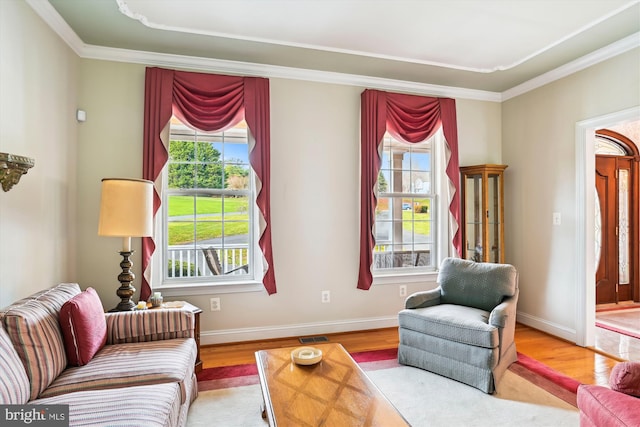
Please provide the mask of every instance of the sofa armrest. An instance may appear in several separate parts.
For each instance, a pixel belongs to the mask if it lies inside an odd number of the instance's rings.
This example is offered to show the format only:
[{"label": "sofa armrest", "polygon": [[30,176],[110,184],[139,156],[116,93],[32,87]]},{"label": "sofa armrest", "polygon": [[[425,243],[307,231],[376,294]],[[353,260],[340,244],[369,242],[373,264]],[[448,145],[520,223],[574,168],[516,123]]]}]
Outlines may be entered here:
[{"label": "sofa armrest", "polygon": [[640,425],[640,399],[623,393],[618,392],[602,386],[594,385],[583,385],[578,386],[577,395],[577,404],[580,411],[580,415],[581,419],[586,418],[590,424],[584,423],[587,425],[619,427]]},{"label": "sofa armrest", "polygon": [[417,292],[409,296],[405,301],[405,308],[410,309],[423,308],[440,304],[441,288],[438,286],[437,288],[430,290]]},{"label": "sofa armrest", "polygon": [[505,298],[504,301],[497,306],[491,311],[489,319],[489,324],[499,328],[505,328],[508,324],[513,323],[515,326],[516,313],[519,290],[517,288],[514,296]]},{"label": "sofa armrest", "polygon": [[153,309],[146,310],[106,313],[107,333],[107,344],[115,344],[154,341],[177,338],[195,338],[195,316],[192,311],[180,309]]}]

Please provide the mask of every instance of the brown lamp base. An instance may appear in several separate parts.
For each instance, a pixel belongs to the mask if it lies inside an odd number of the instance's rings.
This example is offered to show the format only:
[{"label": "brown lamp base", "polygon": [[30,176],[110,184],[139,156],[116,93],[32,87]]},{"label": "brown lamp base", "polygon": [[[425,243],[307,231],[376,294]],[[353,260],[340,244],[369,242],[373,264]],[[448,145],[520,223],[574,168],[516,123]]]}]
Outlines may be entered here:
[{"label": "brown lamp base", "polygon": [[135,276],[130,270],[133,264],[129,258],[134,251],[121,251],[120,254],[123,258],[120,264],[122,271],[117,277],[121,284],[116,293],[121,299],[120,303],[114,308],[108,312],[132,311],[137,305],[131,300],[136,290],[131,284],[135,278]]}]

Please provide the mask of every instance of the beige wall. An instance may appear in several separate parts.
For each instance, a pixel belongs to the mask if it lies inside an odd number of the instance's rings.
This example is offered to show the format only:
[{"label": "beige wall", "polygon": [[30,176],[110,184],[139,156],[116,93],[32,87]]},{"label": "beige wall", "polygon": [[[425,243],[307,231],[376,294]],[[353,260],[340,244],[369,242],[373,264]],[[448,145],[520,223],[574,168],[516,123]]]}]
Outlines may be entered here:
[{"label": "beige wall", "polygon": [[[640,105],[640,51],[636,49],[629,52],[507,101],[502,104],[502,156],[509,167],[506,174],[506,261],[515,264],[520,273],[521,294],[518,311],[526,316],[520,319],[570,337],[575,333],[576,300],[578,291],[575,278],[577,265],[576,254],[576,124],[580,121],[605,115]],[[552,225],[552,212],[561,212],[562,225]]]},{"label": "beige wall", "polygon": [[[208,311],[210,295],[177,295],[170,298],[188,301],[205,309],[202,318],[203,340],[225,340],[227,336],[249,337],[253,331],[260,330],[262,335],[290,335],[301,329],[346,330],[392,322],[404,299],[399,297],[397,286],[379,285],[367,292],[356,290],[358,258],[359,166],[359,110],[360,94],[365,88],[283,79],[271,79],[272,234],[278,293],[270,297],[264,292],[220,294],[222,311]],[[79,104],[87,111],[88,119],[79,129],[79,163],[78,256],[78,280],[84,286],[96,286],[107,308],[116,304],[119,239],[96,236],[100,178],[108,176],[141,177],[144,66],[93,60],[81,60],[79,85]],[[500,158],[500,107],[498,103],[458,100],[458,119],[462,157],[475,162],[498,162]],[[134,273],[140,278],[139,239],[135,239]],[[320,304],[321,290],[331,290],[331,304]],[[409,292],[432,285],[410,285]]]},{"label": "beige wall", "polygon": [[35,165],[14,188],[7,192],[0,191],[0,307],[7,305],[18,298],[60,282],[73,280],[75,275],[75,239],[76,155],[77,125],[75,120],[77,67],[78,58],[58,36],[22,1],[0,1],[0,151],[35,158]]},{"label": "beige wall", "polygon": [[[36,166],[13,191],[0,194],[0,306],[60,281],[74,281],[97,288],[106,308],[115,306],[120,242],[115,238],[97,237],[98,204],[101,178],[112,176],[141,177],[144,65],[78,59],[23,2],[0,2],[0,94],[0,150],[36,157]],[[396,285],[376,285],[368,292],[356,290],[358,242],[359,95],[364,88],[271,78],[272,128],[272,212],[274,253],[278,293],[268,297],[265,292],[221,294],[222,312],[208,312],[208,296],[174,296],[203,307],[203,341],[251,337],[251,330],[263,336],[294,335],[301,330],[346,330],[393,322],[402,302]],[[570,335],[575,329],[575,173],[575,126],[578,121],[639,105],[638,49],[500,104],[465,100],[457,100],[460,164],[503,163],[510,165],[506,172],[506,256],[519,270],[522,290],[518,316]],[[134,273],[140,278],[140,239],[135,239]],[[76,107],[87,110],[87,122],[78,125],[74,119]],[[331,290],[332,303],[320,304],[320,290]],[[562,226],[551,226],[552,212],[562,212]],[[409,285],[409,292],[434,285]]]}]

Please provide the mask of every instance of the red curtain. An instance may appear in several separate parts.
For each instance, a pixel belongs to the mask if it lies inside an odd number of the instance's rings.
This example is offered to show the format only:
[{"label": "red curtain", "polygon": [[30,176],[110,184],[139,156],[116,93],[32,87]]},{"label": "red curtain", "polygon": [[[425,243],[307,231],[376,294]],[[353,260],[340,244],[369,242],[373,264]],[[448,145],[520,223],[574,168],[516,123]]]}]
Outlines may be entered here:
[{"label": "red curtain", "polygon": [[[455,100],[446,98],[438,98],[391,93],[374,90],[365,90],[361,96],[361,209],[360,234],[360,261],[358,283],[358,289],[369,290],[373,280],[371,269],[375,242],[373,231],[377,201],[374,190],[381,164],[381,160],[378,149],[384,135],[387,130],[395,137],[411,143],[423,141],[433,135],[442,125],[445,138],[449,146],[451,154],[446,173],[456,190],[449,208],[451,214],[458,222],[460,213],[459,200],[459,185],[457,126],[456,121]],[[460,255],[461,247],[461,237],[458,230],[453,237],[453,245]]]},{"label": "red curtain", "polygon": [[[263,280],[264,287],[270,295],[276,292],[276,285],[272,258],[270,216],[270,133],[269,80],[262,78],[229,76],[177,71],[158,68],[146,68],[143,170],[143,178],[156,182],[168,159],[168,152],[160,136],[173,114],[195,128],[205,131],[220,131],[234,126],[244,118],[255,141],[255,146],[249,156],[250,163],[262,185],[261,191],[257,196],[257,205],[265,221],[266,226],[258,242],[268,265]],[[142,252],[142,268],[146,274],[155,248],[153,238],[145,237],[143,241]],[[151,293],[148,274],[144,275],[142,283],[140,299],[147,300]],[[154,199],[154,216],[160,207],[161,199],[157,187]]]}]

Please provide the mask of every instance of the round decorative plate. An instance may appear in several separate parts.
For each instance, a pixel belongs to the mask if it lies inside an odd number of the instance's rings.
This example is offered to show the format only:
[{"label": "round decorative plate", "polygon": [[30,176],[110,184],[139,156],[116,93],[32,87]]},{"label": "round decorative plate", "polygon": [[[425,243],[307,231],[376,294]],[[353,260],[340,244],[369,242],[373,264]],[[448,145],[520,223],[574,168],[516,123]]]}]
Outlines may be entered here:
[{"label": "round decorative plate", "polygon": [[293,362],[299,365],[312,365],[317,363],[322,360],[322,351],[314,347],[298,347],[291,352],[291,355]]}]

